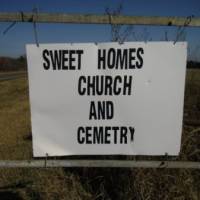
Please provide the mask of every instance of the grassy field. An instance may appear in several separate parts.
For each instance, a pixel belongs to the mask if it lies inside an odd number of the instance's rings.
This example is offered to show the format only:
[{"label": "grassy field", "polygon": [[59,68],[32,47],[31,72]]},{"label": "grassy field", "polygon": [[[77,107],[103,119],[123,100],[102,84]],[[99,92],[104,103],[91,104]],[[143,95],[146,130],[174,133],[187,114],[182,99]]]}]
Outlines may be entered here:
[{"label": "grassy field", "polygon": [[[196,170],[174,169],[116,169],[108,168],[104,169],[92,168],[73,168],[67,169],[55,168],[53,169],[0,169],[0,199],[43,199],[96,200],[112,200],[110,199],[121,200],[148,200],[160,199],[165,200],[171,199],[180,200],[200,200],[200,171]],[[28,94],[28,87],[27,78],[18,79],[0,82],[0,160],[7,159],[32,159],[32,148]],[[187,73],[185,99],[184,120],[190,119],[195,120],[200,119],[200,70],[189,70]],[[181,153],[177,160],[187,160],[200,161],[200,127],[184,124],[183,131]],[[132,159],[130,156],[128,159]]]}]

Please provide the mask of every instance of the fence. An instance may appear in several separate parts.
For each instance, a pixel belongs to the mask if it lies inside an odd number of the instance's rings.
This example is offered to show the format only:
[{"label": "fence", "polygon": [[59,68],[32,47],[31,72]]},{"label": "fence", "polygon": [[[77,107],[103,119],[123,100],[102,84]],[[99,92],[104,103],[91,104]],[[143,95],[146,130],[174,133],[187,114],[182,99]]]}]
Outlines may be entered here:
[{"label": "fence", "polygon": [[160,25],[169,26],[178,26],[199,27],[200,25],[200,18],[195,18],[192,16],[186,17],[153,17],[147,16],[149,17],[143,16],[123,16],[101,15],[92,15],[88,14],[84,15],[72,14],[60,14],[38,13],[26,13],[20,12],[18,13],[0,13],[0,22],[27,22],[50,23],[63,23],[86,24],[113,24],[136,25],[157,25],[162,26]]},{"label": "fence", "polygon": [[[135,25],[142,25],[175,26],[200,27],[200,18],[195,18],[191,16],[185,18],[183,17],[155,17],[133,16],[123,16],[101,15],[85,15],[63,14],[36,13],[28,13],[20,12],[18,13],[0,13],[0,22],[12,22],[11,26],[18,22],[39,23],[56,23],[91,24],[112,24]],[[86,160],[87,159],[75,160],[71,159],[67,160],[49,160],[46,158],[43,160],[13,160],[0,160],[0,168],[27,167],[125,167],[148,168],[191,168],[200,169],[200,162],[179,161],[175,161],[163,160],[161,161],[143,160]],[[197,126],[200,125],[198,120],[194,122]],[[191,120],[190,124],[194,123]]]}]

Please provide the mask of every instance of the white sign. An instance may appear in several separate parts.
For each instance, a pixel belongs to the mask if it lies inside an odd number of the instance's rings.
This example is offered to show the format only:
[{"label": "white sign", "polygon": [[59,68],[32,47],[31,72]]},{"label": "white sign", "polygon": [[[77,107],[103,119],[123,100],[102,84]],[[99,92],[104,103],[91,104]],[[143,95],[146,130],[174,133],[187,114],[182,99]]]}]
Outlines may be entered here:
[{"label": "white sign", "polygon": [[138,155],[178,155],[180,148],[182,126],[185,76],[186,68],[187,44],[184,42],[178,42],[174,45],[173,42],[125,42],[124,44],[112,43],[105,43],[95,44],[91,43],[79,44],[40,44],[38,48],[35,44],[26,45],[28,62],[29,82],[33,144],[33,152],[35,157],[45,156],[46,152],[50,156],[75,155],[95,155],[115,154]]}]

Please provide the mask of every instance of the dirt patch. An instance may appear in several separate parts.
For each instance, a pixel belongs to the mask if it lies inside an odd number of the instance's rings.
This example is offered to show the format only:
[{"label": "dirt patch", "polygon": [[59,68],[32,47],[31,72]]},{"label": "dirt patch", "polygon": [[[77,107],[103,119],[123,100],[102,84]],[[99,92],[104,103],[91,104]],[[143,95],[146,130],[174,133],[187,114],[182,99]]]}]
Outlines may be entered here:
[{"label": "dirt patch", "polygon": [[0,199],[5,200],[23,200],[23,198],[21,198],[19,194],[17,192],[9,191],[0,191]]}]

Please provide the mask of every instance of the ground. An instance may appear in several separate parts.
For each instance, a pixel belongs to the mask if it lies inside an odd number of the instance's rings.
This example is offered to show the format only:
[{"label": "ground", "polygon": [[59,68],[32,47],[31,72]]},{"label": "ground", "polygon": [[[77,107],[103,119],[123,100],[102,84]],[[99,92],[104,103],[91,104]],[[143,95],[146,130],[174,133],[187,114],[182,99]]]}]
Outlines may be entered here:
[{"label": "ground", "polygon": [[[125,200],[155,200],[153,199],[169,200],[173,199],[180,200],[200,200],[200,170],[172,169],[118,169],[108,168],[70,168],[64,169],[60,168],[48,169],[16,169],[0,169],[0,199],[4,200],[9,199],[46,199],[93,200],[109,200],[114,199]],[[29,104],[27,76],[19,79],[4,81],[0,81],[0,160],[13,159],[32,159],[32,145]],[[173,159],[184,160],[200,161],[200,125],[197,123],[200,118],[200,70],[188,70],[187,73],[185,97],[184,120],[181,153],[179,157]],[[136,159],[132,157],[126,157],[126,159]]]}]

